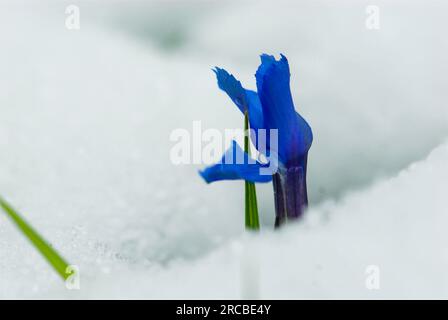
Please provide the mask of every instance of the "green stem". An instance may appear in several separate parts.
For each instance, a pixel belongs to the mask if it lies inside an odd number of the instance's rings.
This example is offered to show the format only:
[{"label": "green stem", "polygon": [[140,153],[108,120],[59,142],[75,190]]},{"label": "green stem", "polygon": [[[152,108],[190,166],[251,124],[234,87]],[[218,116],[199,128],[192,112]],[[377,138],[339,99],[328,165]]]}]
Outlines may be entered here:
[{"label": "green stem", "polygon": [[[245,181],[245,225],[247,230],[260,230],[257,202],[256,191],[255,184],[249,181]],[[249,125],[248,114],[246,110],[245,115],[245,121],[244,126],[245,130],[244,145],[244,150],[250,157]]]},{"label": "green stem", "polygon": [[16,225],[19,229],[31,242],[35,247],[62,278],[65,280],[73,273],[68,271],[69,266],[67,262],[33,229],[20,215],[17,211],[12,208],[7,202],[0,197],[0,206]]}]

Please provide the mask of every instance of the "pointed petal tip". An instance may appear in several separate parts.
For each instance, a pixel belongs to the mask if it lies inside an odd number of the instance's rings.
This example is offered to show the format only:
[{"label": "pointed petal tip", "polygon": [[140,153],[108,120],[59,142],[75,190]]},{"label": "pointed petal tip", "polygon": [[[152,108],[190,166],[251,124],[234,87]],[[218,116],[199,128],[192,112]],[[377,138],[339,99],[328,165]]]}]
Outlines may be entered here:
[{"label": "pointed petal tip", "polygon": [[278,54],[280,55],[280,59],[277,60],[275,56],[270,54],[262,53],[260,56],[261,60],[262,64],[261,62],[260,68],[262,65],[266,65],[266,68],[273,64],[284,63],[288,63],[288,60],[284,54],[282,53]]},{"label": "pointed petal tip", "polygon": [[272,55],[264,53],[263,52],[260,56],[260,58],[263,64],[263,62],[275,61],[275,57]]},{"label": "pointed petal tip", "polygon": [[223,68],[215,67],[216,68],[212,70],[215,72],[218,82],[219,87],[225,91],[227,90],[223,89],[228,85],[225,84],[229,81],[237,81],[232,74],[231,74],[224,69]]},{"label": "pointed petal tip", "polygon": [[206,184],[209,184],[213,181],[210,181],[209,177],[206,172],[207,169],[203,170],[198,170],[198,173],[202,178]]},{"label": "pointed petal tip", "polygon": [[224,69],[217,66],[214,66],[212,69],[213,73],[214,72],[217,77],[222,77],[227,75],[225,74],[228,74]]}]

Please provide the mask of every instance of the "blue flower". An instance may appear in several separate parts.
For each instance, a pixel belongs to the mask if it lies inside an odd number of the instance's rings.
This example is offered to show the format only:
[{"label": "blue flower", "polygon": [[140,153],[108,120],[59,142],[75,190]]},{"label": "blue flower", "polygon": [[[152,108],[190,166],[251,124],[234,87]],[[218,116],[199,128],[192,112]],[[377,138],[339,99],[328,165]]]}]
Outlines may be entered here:
[{"label": "blue flower", "polygon": [[[311,127],[295,110],[290,88],[290,71],[288,61],[284,55],[277,61],[274,56],[263,54],[261,58],[261,63],[255,75],[257,88],[257,92],[243,88],[240,82],[232,75],[220,68],[215,68],[219,88],[226,92],[242,113],[248,112],[250,127],[257,132],[261,129],[266,129],[266,140],[264,145],[252,135],[252,140],[257,149],[272,161],[277,158],[278,169],[273,172],[273,180],[276,211],[276,226],[288,218],[297,218],[301,216],[308,203],[306,180],[308,151],[311,146],[313,138]],[[214,181],[242,179],[254,182],[270,182],[272,177],[266,178],[266,171],[258,170],[262,168],[266,169],[266,165],[252,161],[252,163],[234,163],[226,165],[219,163],[208,168],[201,172],[201,176],[209,183]],[[270,137],[272,130],[277,130],[278,143],[272,145]],[[237,148],[235,142],[230,149]],[[246,153],[243,158],[250,159]],[[239,148],[240,152],[244,152]]]}]

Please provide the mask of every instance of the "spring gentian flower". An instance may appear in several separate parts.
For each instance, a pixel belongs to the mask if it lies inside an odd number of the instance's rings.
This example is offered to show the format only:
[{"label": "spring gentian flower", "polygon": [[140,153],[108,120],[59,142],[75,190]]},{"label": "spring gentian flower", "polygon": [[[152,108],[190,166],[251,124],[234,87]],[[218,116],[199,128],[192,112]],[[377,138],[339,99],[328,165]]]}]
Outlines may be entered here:
[{"label": "spring gentian flower", "polygon": [[[230,180],[241,179],[256,182],[268,182],[273,180],[276,215],[276,226],[280,225],[284,220],[299,218],[308,204],[307,186],[306,181],[308,152],[311,146],[313,138],[311,127],[295,110],[290,88],[290,71],[288,61],[282,54],[279,61],[270,55],[262,54],[261,63],[255,75],[257,87],[257,92],[245,89],[235,77],[223,69],[215,68],[219,88],[226,92],[243,114],[247,112],[249,117],[250,127],[256,131],[260,129],[265,129],[267,134],[266,144],[262,148],[258,141],[252,137],[253,142],[259,151],[266,154],[272,162],[274,154],[278,162],[278,168],[272,177],[267,178],[265,173],[260,175],[259,171],[264,165],[259,162],[225,164],[221,162],[208,168],[200,173],[207,183],[220,180]],[[270,143],[269,134],[272,129],[277,130],[278,138],[278,144],[275,146]],[[243,152],[234,142],[230,152]],[[243,158],[248,159],[247,153]]]}]

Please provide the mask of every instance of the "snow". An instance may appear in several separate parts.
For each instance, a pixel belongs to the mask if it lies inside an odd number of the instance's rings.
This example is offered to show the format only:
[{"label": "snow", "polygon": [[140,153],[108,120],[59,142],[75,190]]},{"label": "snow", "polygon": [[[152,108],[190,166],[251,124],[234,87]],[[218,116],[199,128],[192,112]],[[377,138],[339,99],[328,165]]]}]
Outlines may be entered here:
[{"label": "snow", "polygon": [[[3,1],[0,5],[0,164],[0,193],[20,211],[81,272],[81,290],[69,290],[4,215],[0,215],[0,298],[192,298],[448,298],[446,233],[444,227],[448,221],[445,197],[448,178],[448,109],[446,105],[447,44],[443,2],[428,1],[380,3],[381,30],[367,30],[364,25],[366,1],[348,1],[337,5],[330,1],[302,2],[276,2],[252,1],[220,3],[208,1],[186,2],[78,2],[81,10],[81,30],[65,30],[65,4],[56,1],[35,3]],[[240,181],[206,185],[197,174],[198,165],[174,166],[169,160],[170,134],[176,127],[191,130],[193,121],[201,120],[204,128],[240,128],[244,121],[226,96],[217,89],[211,66],[219,65],[234,73],[249,87],[255,88],[254,75],[260,52],[285,53],[291,64],[293,94],[299,110],[313,127],[315,141],[310,153],[310,209],[304,221],[274,233],[272,186],[257,186],[264,230],[257,236],[243,232],[243,186]],[[366,286],[368,266],[377,266],[380,274],[380,290],[369,290]]]}]

